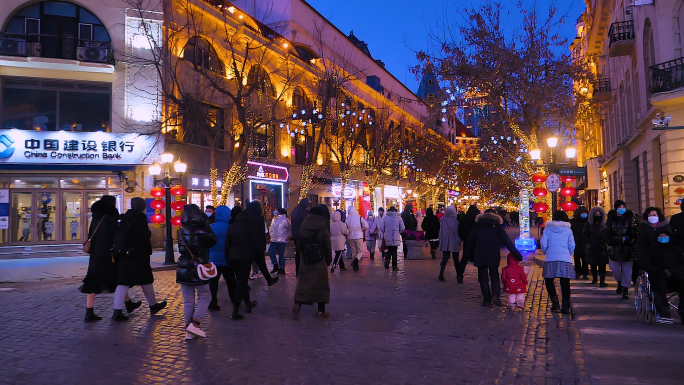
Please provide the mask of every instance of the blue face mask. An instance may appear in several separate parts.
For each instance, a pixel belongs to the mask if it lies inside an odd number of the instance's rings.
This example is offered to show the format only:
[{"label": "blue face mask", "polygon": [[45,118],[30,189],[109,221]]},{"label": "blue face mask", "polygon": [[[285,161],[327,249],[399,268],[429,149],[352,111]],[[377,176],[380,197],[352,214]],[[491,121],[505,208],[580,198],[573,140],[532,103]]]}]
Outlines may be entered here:
[{"label": "blue face mask", "polygon": [[626,208],[618,208],[617,211],[618,214],[621,215],[625,214],[626,212]]},{"label": "blue face mask", "polygon": [[582,218],[586,218],[588,217],[588,213],[581,213],[580,216]]},{"label": "blue face mask", "polygon": [[659,243],[664,243],[662,244],[669,243],[669,237],[658,237],[657,239]]}]

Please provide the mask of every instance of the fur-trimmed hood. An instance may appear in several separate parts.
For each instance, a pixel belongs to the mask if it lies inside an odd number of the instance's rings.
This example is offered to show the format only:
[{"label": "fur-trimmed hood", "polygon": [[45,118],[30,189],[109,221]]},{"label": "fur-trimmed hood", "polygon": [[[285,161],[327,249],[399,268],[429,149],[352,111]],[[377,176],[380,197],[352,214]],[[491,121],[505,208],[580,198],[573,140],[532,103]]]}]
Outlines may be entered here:
[{"label": "fur-trimmed hood", "polygon": [[600,212],[602,215],[602,219],[601,226],[605,225],[605,223],[607,219],[605,211],[602,207],[598,206],[594,206],[589,212],[589,217],[588,217],[590,225],[591,224],[593,224],[593,218],[596,212]]},{"label": "fur-trimmed hood", "polygon": [[563,229],[570,229],[572,225],[568,222],[562,221],[547,221],[545,224],[546,231],[555,232],[561,232],[565,230]]},{"label": "fur-trimmed hood", "polygon": [[495,222],[499,224],[503,224],[503,219],[498,214],[494,213],[483,212],[483,213],[477,215],[475,219],[475,222],[479,223],[490,222]]}]

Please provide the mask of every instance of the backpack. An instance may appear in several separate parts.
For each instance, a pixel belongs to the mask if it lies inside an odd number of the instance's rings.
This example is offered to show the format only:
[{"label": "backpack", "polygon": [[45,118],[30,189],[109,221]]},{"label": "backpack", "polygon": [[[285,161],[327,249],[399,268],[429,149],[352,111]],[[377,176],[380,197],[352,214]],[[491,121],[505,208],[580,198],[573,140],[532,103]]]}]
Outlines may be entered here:
[{"label": "backpack", "polygon": [[323,257],[320,251],[316,238],[310,238],[305,241],[304,247],[302,253],[302,259],[306,265],[310,265],[315,264],[322,261]]},{"label": "backpack", "polygon": [[121,221],[114,238],[113,251],[115,258],[118,258],[130,256],[133,249],[133,242],[132,225],[133,221]]}]

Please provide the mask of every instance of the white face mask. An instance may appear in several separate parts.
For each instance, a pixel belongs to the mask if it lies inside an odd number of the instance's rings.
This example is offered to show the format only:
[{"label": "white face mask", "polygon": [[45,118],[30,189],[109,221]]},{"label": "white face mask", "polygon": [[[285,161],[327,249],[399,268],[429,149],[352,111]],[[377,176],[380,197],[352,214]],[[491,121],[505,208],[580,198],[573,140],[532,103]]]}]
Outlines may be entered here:
[{"label": "white face mask", "polygon": [[648,220],[651,224],[657,224],[659,221],[659,217],[655,216],[650,216],[649,215]]}]

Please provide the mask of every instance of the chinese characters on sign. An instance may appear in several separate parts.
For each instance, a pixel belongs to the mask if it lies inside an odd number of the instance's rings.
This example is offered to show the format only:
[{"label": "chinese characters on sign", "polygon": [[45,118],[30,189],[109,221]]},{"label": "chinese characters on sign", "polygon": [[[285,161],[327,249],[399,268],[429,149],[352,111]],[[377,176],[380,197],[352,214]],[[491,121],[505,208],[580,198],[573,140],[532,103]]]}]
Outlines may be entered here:
[{"label": "chinese characters on sign", "polygon": [[247,178],[253,178],[269,180],[283,182],[288,182],[289,174],[287,168],[282,166],[271,165],[254,162],[248,162],[248,167]]}]

